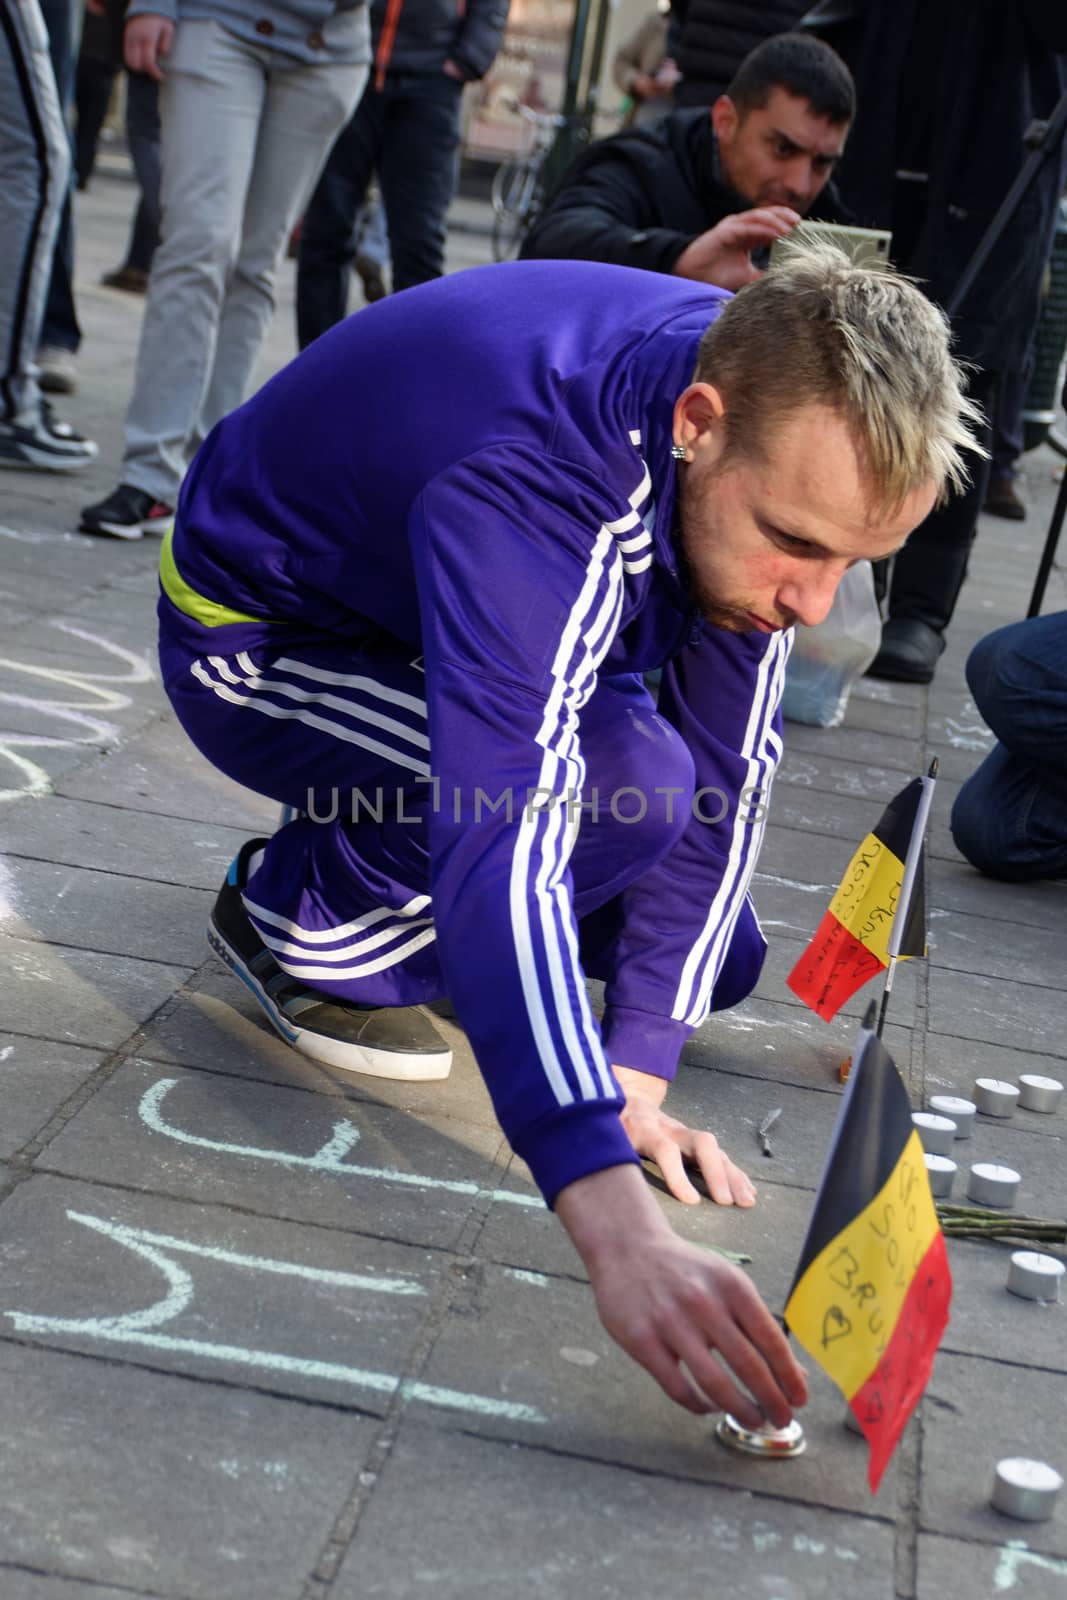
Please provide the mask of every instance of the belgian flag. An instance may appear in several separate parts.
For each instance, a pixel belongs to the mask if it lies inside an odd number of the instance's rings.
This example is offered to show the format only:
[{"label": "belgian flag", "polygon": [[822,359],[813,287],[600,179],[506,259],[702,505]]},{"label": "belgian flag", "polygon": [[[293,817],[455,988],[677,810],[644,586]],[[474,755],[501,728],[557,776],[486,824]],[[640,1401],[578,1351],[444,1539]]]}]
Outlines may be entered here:
[{"label": "belgian flag", "polygon": [[844,1095],[807,1236],[785,1311],[786,1323],[802,1345],[843,1391],[869,1444],[868,1478],[872,1492],[876,1492],[886,1465],[929,1378],[936,1350],[948,1320],[952,1286],[945,1245],[928,1182],[922,1146],[913,1125],[908,1093],[883,1043],[865,1026],[855,1049],[856,1064]]},{"label": "belgian flag", "polygon": [[926,952],[926,915],[924,886],[924,854],[920,849],[898,948],[891,947],[896,911],[902,892],[909,846],[916,831],[924,833],[933,785],[933,777],[916,778],[889,803],[878,823],[855,852],[834,897],[813,938],[786,980],[792,991],[824,1020],[831,1021],[838,1011],[865,982],[886,969],[892,956],[923,956]]}]

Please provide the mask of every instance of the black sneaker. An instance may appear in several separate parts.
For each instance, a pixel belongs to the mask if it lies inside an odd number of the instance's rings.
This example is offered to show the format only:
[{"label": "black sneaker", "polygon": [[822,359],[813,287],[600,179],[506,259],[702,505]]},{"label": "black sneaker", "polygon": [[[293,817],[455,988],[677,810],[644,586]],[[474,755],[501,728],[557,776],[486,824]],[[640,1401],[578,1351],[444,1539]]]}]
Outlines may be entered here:
[{"label": "black sneaker", "polygon": [[37,418],[31,422],[21,423],[11,420],[0,420],[0,467],[53,471],[74,470],[87,464],[97,456],[97,445],[74,430],[70,425],[55,419],[49,403],[42,400]]},{"label": "black sneaker", "polygon": [[209,919],[208,939],[212,949],[247,986],[280,1036],[302,1054],[335,1068],[383,1078],[411,1081],[441,1080],[449,1075],[453,1053],[420,1008],[372,1008],[337,1000],[285,974],[254,928],[242,901],[250,857],[268,842],[262,838],[246,842],[232,864]]},{"label": "black sneaker", "polygon": [[121,484],[107,497],[98,503],[85,507],[81,514],[80,531],[130,540],[141,539],[146,531],[165,535],[172,525],[174,512],[172,507],[155,499],[152,495],[129,484]]}]

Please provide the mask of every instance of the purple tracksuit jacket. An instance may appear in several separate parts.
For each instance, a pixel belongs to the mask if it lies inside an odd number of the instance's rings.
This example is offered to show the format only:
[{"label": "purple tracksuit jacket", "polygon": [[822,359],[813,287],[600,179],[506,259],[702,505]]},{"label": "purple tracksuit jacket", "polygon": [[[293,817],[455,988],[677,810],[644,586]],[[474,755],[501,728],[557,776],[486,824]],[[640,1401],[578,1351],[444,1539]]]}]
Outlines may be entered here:
[{"label": "purple tracksuit jacket", "polygon": [[[671,459],[673,401],[692,380],[699,338],[728,296],[678,279],[593,263],[526,262],[471,270],[404,293],[349,319],[320,340],[212,432],[183,487],[171,555],[184,593],[203,597],[209,608],[161,600],[163,662],[275,647],[294,655],[300,639],[356,639],[370,621],[422,658],[432,768],[443,795],[462,792],[462,805],[443,804],[429,823],[429,894],[443,982],[468,1033],[504,1130],[550,1200],[573,1178],[635,1157],[621,1124],[611,1061],[671,1078],[682,1043],[707,1014],[748,994],[759,974],[765,947],[746,891],[758,852],[768,789],[781,751],[778,709],[790,637],[728,633],[700,622],[679,579],[674,537],[676,464]],[[668,849],[617,898],[600,1029],[588,1014],[569,862],[586,826],[547,805],[470,820],[472,792],[574,794],[583,788],[582,721],[612,684],[641,700],[640,674],[663,667],[658,713],[684,756],[689,788],[713,792],[691,814],[689,792],[674,801],[685,813]],[[649,770],[639,716],[618,767],[637,788],[677,780]],[[618,851],[640,850],[640,826],[616,828]]]}]

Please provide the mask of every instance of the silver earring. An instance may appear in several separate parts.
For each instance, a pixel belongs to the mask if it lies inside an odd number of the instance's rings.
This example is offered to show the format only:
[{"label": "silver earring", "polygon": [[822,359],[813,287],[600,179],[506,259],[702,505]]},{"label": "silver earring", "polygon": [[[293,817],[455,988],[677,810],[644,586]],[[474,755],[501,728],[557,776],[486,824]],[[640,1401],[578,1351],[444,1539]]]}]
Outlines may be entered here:
[{"label": "silver earring", "polygon": [[672,445],[671,454],[674,459],[680,461],[686,461],[688,452],[686,446],[676,443]]}]

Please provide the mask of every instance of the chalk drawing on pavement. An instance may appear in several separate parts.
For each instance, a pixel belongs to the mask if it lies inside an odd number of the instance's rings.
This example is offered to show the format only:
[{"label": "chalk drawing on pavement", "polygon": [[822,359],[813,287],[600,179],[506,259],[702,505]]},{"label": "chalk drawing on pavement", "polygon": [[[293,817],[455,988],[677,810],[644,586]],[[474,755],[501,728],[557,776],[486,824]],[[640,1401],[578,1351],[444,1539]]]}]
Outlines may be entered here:
[{"label": "chalk drawing on pavement", "polygon": [[49,619],[48,626],[100,649],[104,658],[125,668],[118,672],[91,671],[80,667],[49,667],[0,655],[0,671],[15,675],[18,689],[0,689],[0,717],[3,707],[35,713],[43,725],[60,725],[59,731],[23,733],[0,726],[0,760],[14,770],[14,786],[0,788],[0,802],[51,793],[52,783],[45,769],[26,751],[80,747],[114,748],[121,742],[122,729],[110,716],[129,707],[132,699],[117,686],[151,682],[154,675],[147,657],[68,621]]},{"label": "chalk drawing on pavement", "polygon": [[498,1189],[488,1190],[474,1181],[435,1178],[425,1174],[359,1164],[345,1159],[359,1141],[360,1133],[355,1124],[345,1118],[335,1122],[330,1136],[318,1151],[309,1156],[287,1151],[235,1144],[190,1133],[165,1118],[162,1111],[163,1101],[180,1080],[163,1077],[144,1093],[139,1104],[139,1117],[150,1131],[184,1144],[240,1158],[279,1163],[289,1166],[364,1178],[414,1188],[448,1192],[472,1198],[487,1197],[496,1202],[543,1210],[543,1202],[539,1197]]},{"label": "chalk drawing on pavement", "polygon": [[544,1423],[547,1419],[537,1409],[521,1403],[425,1383],[345,1363],[324,1361],[272,1350],[158,1332],[192,1306],[195,1297],[192,1272],[174,1257],[187,1255],[243,1272],[301,1278],[315,1283],[382,1294],[408,1296],[425,1294],[424,1288],[414,1279],[329,1270],[235,1251],[133,1227],[68,1209],[67,1220],[99,1233],[153,1264],[167,1283],[165,1295],[146,1308],[113,1316],[57,1317],[6,1309],[3,1313],[18,1334],[65,1335],[197,1357],[229,1365],[320,1380],[351,1388],[399,1395],[404,1402],[420,1402],[442,1408],[530,1423]]}]

